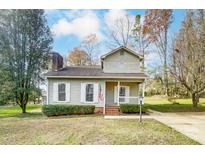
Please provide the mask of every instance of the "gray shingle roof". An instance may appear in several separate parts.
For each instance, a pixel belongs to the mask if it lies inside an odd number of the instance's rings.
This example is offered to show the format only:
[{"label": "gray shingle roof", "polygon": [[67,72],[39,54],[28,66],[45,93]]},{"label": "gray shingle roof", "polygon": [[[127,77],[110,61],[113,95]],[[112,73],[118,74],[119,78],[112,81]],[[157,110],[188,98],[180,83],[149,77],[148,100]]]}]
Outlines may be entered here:
[{"label": "gray shingle roof", "polygon": [[57,71],[52,71],[48,72],[45,74],[44,75],[51,78],[54,77],[70,77],[90,78],[90,77],[95,78],[124,78],[139,78],[143,79],[149,77],[146,74],[142,73],[104,73],[101,68],[97,67],[74,67],[71,66],[63,68],[61,70]]}]

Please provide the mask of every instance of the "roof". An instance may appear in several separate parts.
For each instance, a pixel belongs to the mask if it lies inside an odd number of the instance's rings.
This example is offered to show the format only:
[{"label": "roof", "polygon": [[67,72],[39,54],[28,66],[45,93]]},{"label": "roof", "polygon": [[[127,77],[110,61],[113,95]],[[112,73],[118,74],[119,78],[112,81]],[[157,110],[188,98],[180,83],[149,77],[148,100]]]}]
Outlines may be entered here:
[{"label": "roof", "polygon": [[70,66],[68,67],[62,68],[61,70],[55,71],[51,71],[44,74],[47,78],[108,78],[112,79],[116,78],[131,79],[144,79],[148,77],[146,74],[142,73],[104,73],[101,68],[97,67],[82,67]]},{"label": "roof", "polygon": [[109,52],[108,53],[101,56],[101,59],[104,59],[108,56],[114,53],[120,51],[118,50],[123,49],[127,51],[137,57],[141,60],[143,59],[143,56],[135,52],[135,51],[128,48],[124,46],[121,46]]}]

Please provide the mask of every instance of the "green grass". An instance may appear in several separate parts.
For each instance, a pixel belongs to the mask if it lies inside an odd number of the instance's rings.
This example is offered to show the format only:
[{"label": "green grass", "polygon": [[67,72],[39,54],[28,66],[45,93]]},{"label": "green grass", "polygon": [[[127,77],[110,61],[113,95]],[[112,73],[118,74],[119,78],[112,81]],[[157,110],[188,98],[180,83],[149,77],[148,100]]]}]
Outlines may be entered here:
[{"label": "green grass", "polygon": [[183,144],[200,144],[193,140],[170,128],[154,120],[144,120],[141,125],[138,120],[105,120],[103,117],[99,116],[97,117],[83,117],[67,118],[63,117],[59,118],[48,118],[44,117],[36,119],[29,118],[25,119],[16,119],[12,118],[8,119],[2,119],[0,126],[0,144],[79,144],[113,144],[122,145],[151,144],[176,144],[174,145]]},{"label": "green grass", "polygon": [[36,117],[34,116],[38,117],[39,115],[43,115],[39,112],[33,112],[31,111],[39,110],[41,109],[41,105],[39,104],[28,104],[27,107],[27,112],[29,112],[24,114],[20,113],[22,112],[20,107],[18,106],[0,106],[0,118],[13,117],[21,117],[23,118],[32,116],[30,117]]},{"label": "green grass", "polygon": [[30,113],[24,114],[19,113],[21,110],[17,107],[1,107],[0,114],[1,118],[0,127],[0,144],[123,144],[127,145],[134,144],[151,144],[172,144],[176,145],[181,144],[199,144],[199,143],[191,139],[169,127],[161,123],[154,120],[149,119],[145,120],[141,123],[137,120],[107,120],[100,116],[75,116],[54,117],[48,118],[42,115],[40,105],[28,105],[28,112]]},{"label": "green grass", "polygon": [[[144,107],[148,109],[150,109],[162,112],[193,112],[195,111],[200,112],[204,112],[205,110],[205,99],[200,99],[200,103],[198,105],[198,109],[196,110],[193,109],[192,103],[190,98],[182,99],[177,99],[173,100],[175,103],[168,101],[168,99],[163,97],[157,96],[159,97],[156,96],[152,97],[145,97],[145,103]],[[177,103],[179,104],[176,104]]]}]

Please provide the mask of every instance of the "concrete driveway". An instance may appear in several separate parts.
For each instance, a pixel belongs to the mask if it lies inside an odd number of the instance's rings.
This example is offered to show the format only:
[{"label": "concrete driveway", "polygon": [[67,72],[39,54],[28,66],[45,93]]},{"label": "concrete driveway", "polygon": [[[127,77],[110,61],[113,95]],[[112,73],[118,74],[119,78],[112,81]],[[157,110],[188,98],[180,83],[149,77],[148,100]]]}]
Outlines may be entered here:
[{"label": "concrete driveway", "polygon": [[204,112],[196,113],[190,112],[192,113],[164,113],[154,112],[156,113],[151,113],[152,118],[161,122],[171,127],[185,135],[197,141],[202,144],[205,144],[205,114]]}]

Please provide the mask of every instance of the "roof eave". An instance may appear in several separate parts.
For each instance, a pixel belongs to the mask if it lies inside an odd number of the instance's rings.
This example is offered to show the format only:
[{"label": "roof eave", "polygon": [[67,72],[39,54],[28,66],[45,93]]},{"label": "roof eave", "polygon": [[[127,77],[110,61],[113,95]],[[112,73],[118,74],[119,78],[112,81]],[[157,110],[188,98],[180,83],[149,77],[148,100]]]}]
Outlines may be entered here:
[{"label": "roof eave", "polygon": [[75,78],[80,79],[81,78],[86,79],[84,78],[91,79],[146,79],[150,77],[146,76],[148,77],[142,77],[128,76],[129,77],[121,76],[46,76],[46,78]]},{"label": "roof eave", "polygon": [[124,46],[122,46],[120,47],[115,49],[109,52],[108,53],[101,56],[100,59],[103,60],[108,56],[112,54],[121,49],[124,49],[130,52],[136,56],[140,59],[140,61],[144,59],[142,56],[137,53],[136,53],[132,50]]}]

